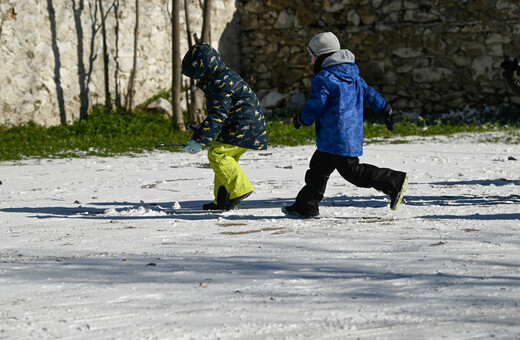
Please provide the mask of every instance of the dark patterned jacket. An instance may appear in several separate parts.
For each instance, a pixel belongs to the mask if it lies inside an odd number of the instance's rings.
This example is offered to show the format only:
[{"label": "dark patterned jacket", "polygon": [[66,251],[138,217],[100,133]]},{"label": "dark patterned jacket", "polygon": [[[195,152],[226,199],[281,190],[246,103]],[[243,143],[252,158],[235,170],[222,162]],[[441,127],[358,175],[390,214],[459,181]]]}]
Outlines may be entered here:
[{"label": "dark patterned jacket", "polygon": [[197,44],[192,46],[182,60],[182,73],[198,81],[198,86],[202,89],[206,96],[207,117],[191,138],[205,147],[210,145],[213,140],[224,143],[250,149],[262,150],[267,148],[266,128],[264,116],[258,98],[246,82],[234,71],[226,67],[219,53],[208,44]]}]

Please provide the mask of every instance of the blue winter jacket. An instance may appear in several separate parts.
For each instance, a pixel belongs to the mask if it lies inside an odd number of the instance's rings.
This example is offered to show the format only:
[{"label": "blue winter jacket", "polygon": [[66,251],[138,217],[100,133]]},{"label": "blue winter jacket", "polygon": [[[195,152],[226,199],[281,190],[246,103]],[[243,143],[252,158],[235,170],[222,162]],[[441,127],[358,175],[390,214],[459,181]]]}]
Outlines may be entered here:
[{"label": "blue winter jacket", "polygon": [[385,108],[386,102],[382,96],[359,76],[359,70],[355,62],[355,57],[350,51],[345,49],[335,53],[324,60],[321,70],[315,74],[311,81],[311,88],[310,95],[301,113],[301,119],[305,125],[310,125],[315,121],[315,128],[317,147],[319,151],[344,156],[354,157],[361,156],[363,152],[363,103],[365,102],[378,113]]},{"label": "blue winter jacket", "polygon": [[187,76],[192,77],[198,81],[198,86],[202,89],[206,96],[207,117],[191,138],[204,146],[209,146],[213,140],[249,149],[262,150],[267,148],[266,128],[265,119],[258,98],[246,82],[234,71],[226,67],[219,53],[208,44],[196,44],[189,49],[182,61],[182,73]]}]

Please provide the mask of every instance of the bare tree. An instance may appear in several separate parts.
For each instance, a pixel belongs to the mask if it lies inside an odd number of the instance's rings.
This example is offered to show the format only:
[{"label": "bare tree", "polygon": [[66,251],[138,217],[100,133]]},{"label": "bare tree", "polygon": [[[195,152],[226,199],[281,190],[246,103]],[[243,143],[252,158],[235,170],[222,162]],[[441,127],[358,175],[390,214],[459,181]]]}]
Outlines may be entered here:
[{"label": "bare tree", "polygon": [[115,52],[113,57],[114,63],[114,71],[113,75],[114,79],[115,104],[115,106],[118,110],[122,108],[120,85],[120,80],[118,76],[120,71],[119,54],[119,16],[120,0],[114,0],[112,5],[114,13],[115,23],[114,31],[115,39],[114,46],[115,44]]},{"label": "bare tree", "polygon": [[211,18],[212,0],[204,0],[203,13],[203,23],[201,35],[201,42],[211,44]]},{"label": "bare tree", "polygon": [[[186,96],[190,99],[188,102],[188,119],[190,124],[199,125],[205,118],[205,116],[203,108],[204,100],[203,92],[200,89],[196,88],[194,79],[190,78],[190,85]],[[185,14],[186,28],[189,46],[193,46],[192,34],[190,24],[189,0],[184,0],[185,10]]]},{"label": "bare tree", "polygon": [[[191,108],[190,123],[196,124],[200,124],[204,120],[205,116],[203,108],[204,102],[204,96],[203,91],[197,88],[192,85],[190,88],[191,105],[189,105]],[[203,23],[201,35],[201,39],[198,39],[196,34],[194,34],[194,38],[197,43],[211,43],[211,16],[212,0],[204,0],[205,3],[199,2],[203,10]],[[186,18],[188,37],[189,41],[191,40],[191,36],[189,26],[189,14],[187,11]]]},{"label": "bare tree", "polygon": [[106,30],[106,16],[110,10],[105,13],[103,7],[102,0],[98,0],[101,14],[102,28],[103,53],[104,71],[105,100],[105,109],[107,113],[111,112],[112,107],[110,91],[109,76],[109,58],[107,45]]},{"label": "bare tree", "polygon": [[82,23],[81,18],[84,8],[84,0],[79,0],[79,3],[76,3],[76,0],[72,0],[72,9],[73,7],[75,25],[77,38],[78,39],[77,46],[77,56],[78,60],[77,65],[77,71],[80,91],[79,95],[80,101],[80,120],[85,120],[88,118],[89,100],[89,91],[87,79],[88,76],[85,64],[84,55],[84,36],[83,27]]},{"label": "bare tree", "polygon": [[[54,80],[56,87],[56,91],[60,116],[60,121],[61,125],[67,125],[66,115],[64,95],[64,91],[61,82],[62,77],[60,72],[61,68],[61,58],[60,51],[58,43],[56,15],[54,6],[51,0],[47,0],[51,33],[52,49],[54,57]],[[0,21],[0,37],[2,32],[2,21]]]},{"label": "bare tree", "polygon": [[135,74],[136,76],[137,58],[138,37],[139,25],[139,0],[136,0],[136,21],[134,31],[134,48],[133,65],[129,79],[128,90],[126,97],[126,103],[125,107],[127,111],[131,111],[133,108],[134,92]]},{"label": "bare tree", "polygon": [[185,129],[184,119],[180,102],[181,96],[181,89],[182,85],[181,80],[181,71],[180,48],[180,0],[172,0],[172,12],[171,16],[172,26],[172,99],[172,125],[179,130],[184,131]]}]

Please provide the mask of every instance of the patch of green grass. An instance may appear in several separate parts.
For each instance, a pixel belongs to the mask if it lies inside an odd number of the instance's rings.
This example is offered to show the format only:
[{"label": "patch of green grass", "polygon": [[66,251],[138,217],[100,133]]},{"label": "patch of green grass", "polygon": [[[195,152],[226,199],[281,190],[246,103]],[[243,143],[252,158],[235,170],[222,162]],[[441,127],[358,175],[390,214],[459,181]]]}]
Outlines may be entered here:
[{"label": "patch of green grass", "polygon": [[[519,143],[520,137],[520,128],[516,125],[504,125],[496,123],[486,123],[474,125],[465,125],[437,122],[429,123],[422,121],[413,123],[405,120],[395,124],[393,131],[389,131],[383,123],[364,122],[364,137],[366,141],[377,140],[392,139],[392,143],[402,143],[406,142],[395,138],[398,137],[417,136],[421,137],[436,136],[441,135],[446,136],[461,133],[508,132],[509,136],[509,142]],[[293,146],[314,143],[315,139],[314,126],[307,127],[303,127],[297,130],[292,126],[292,121],[286,120],[279,121],[270,121],[267,123],[268,133],[268,141],[269,145],[282,145]],[[489,140],[489,142],[496,142],[499,140]]]},{"label": "patch of green grass", "polygon": [[451,135],[459,133],[471,133],[497,131],[506,131],[510,129],[508,126],[494,123],[487,123],[475,125],[464,125],[445,123],[439,123],[429,124],[422,122],[413,123],[408,121],[403,121],[395,124],[393,131],[388,131],[384,124],[370,123],[364,123],[364,135],[366,139],[381,138],[389,138],[397,136],[405,137],[406,136],[419,136],[423,137],[441,135]]},{"label": "patch of green grass", "polygon": [[314,127],[307,127],[296,129],[293,127],[292,120],[284,119],[286,120],[272,120],[266,122],[268,143],[269,146],[292,146],[310,144],[315,143],[315,136]]},{"label": "patch of green grass", "polygon": [[56,158],[90,156],[111,156],[120,154],[139,153],[151,149],[160,142],[182,143],[187,141],[192,133],[176,131],[172,128],[171,121],[157,114],[143,113],[120,113],[106,114],[99,108],[92,113],[87,120],[75,122],[71,125],[51,127],[47,128],[33,123],[29,123],[9,128],[0,125],[0,161],[13,160],[18,160],[29,157]]},{"label": "patch of green grass", "polygon": [[[139,110],[135,113],[116,112],[111,114],[106,114],[101,107],[96,107],[86,121],[78,121],[68,125],[45,128],[32,122],[15,127],[0,126],[0,161],[19,160],[26,158],[55,158],[97,156],[109,156],[139,153],[152,150],[154,146],[160,143],[186,143],[192,135],[191,131],[178,131],[172,128],[172,122],[161,115]],[[487,141],[494,142],[520,143],[520,131],[517,123],[491,122],[472,124],[453,123],[448,121],[437,120],[401,121],[395,125],[395,131],[389,132],[378,116],[378,120],[367,119],[364,125],[364,133],[366,141],[377,140],[389,140],[393,143],[405,142],[394,137],[449,135],[459,133],[489,132],[498,131],[507,132],[505,140],[493,140],[494,136],[489,136]],[[291,146],[315,143],[314,126],[306,127],[295,130],[292,124],[292,114],[285,112],[267,120],[268,140],[269,146]],[[182,151],[182,148],[171,148],[172,151]]]}]

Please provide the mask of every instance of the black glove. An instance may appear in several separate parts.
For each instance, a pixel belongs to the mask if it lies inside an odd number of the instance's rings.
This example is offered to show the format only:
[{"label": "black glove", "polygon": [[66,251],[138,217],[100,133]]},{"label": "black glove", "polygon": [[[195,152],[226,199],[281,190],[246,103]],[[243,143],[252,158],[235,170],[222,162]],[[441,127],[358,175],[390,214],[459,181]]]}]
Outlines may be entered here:
[{"label": "black glove", "polygon": [[301,114],[299,114],[293,117],[293,126],[297,129],[301,128],[302,126],[306,126],[303,122],[301,118]]},{"label": "black glove", "polygon": [[381,112],[383,113],[385,121],[385,124],[388,130],[393,131],[394,127],[394,124],[400,120],[401,116],[398,112],[394,111],[389,103],[387,103],[385,107]]},{"label": "black glove", "polygon": [[504,60],[500,65],[505,71],[513,72],[513,71],[517,70],[518,62],[515,60],[508,60],[510,59],[506,57]]}]

